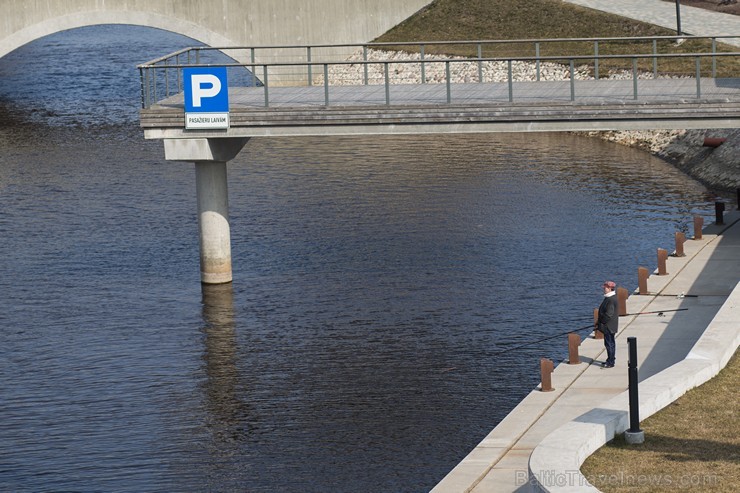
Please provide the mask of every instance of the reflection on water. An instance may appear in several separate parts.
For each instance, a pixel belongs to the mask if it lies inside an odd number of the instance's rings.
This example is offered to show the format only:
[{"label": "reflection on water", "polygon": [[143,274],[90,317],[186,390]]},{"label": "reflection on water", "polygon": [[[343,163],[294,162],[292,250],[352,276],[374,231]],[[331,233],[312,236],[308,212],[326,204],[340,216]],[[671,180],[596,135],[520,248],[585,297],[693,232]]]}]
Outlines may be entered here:
[{"label": "reflection on water", "polygon": [[[428,491],[536,385],[539,357],[564,358],[566,341],[501,353],[506,344],[527,342],[587,324],[600,297],[599,284],[608,276],[633,289],[638,265],[655,266],[656,247],[670,247],[676,228],[698,212],[711,219],[714,196],[667,164],[634,150],[572,135],[458,135],[274,139],[252,139],[229,167],[234,285],[200,287],[193,165],[164,162],[160,142],[144,142],[128,107],[97,125],[63,99],[55,107],[52,79],[34,90],[15,81],[0,89],[0,112],[16,114],[0,130],[0,374],[0,490],[15,491]],[[30,48],[25,57],[0,60],[0,76],[42,69],[51,62]],[[130,40],[105,27],[105,43],[75,35],[58,43],[65,51],[82,42],[113,50]],[[131,49],[147,51],[149,38],[137,32]],[[45,42],[42,53],[53,52],[54,39]],[[66,118],[39,116],[44,110]],[[132,63],[153,57],[143,52]],[[104,96],[122,102],[128,95]]]},{"label": "reflection on water", "polygon": [[202,285],[202,302],[205,339],[204,346],[205,381],[203,385],[206,411],[204,425],[211,437],[207,445],[208,453],[208,461],[212,467],[203,472],[213,483],[224,485],[229,483],[218,476],[219,464],[239,459],[239,450],[249,443],[251,432],[255,427],[255,410],[249,403],[250,388],[240,376],[238,357],[237,331],[232,284]]},{"label": "reflection on water", "polygon": [[227,441],[239,441],[243,431],[241,427],[248,417],[248,409],[246,403],[240,402],[239,382],[236,357],[237,353],[236,330],[233,299],[233,288],[231,284],[202,286],[203,314],[205,337],[205,350],[204,357],[207,380],[205,389],[210,411],[214,417],[213,429],[214,437]]}]

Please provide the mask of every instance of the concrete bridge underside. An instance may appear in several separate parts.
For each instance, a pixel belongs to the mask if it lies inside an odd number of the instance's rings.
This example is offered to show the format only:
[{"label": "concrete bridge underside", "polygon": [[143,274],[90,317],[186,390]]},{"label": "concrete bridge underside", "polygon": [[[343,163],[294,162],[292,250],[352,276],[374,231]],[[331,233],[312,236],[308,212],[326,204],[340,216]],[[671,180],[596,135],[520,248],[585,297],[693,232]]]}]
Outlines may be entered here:
[{"label": "concrete bridge underside", "polygon": [[217,1],[178,0],[37,0],[0,0],[0,57],[32,41],[57,32],[86,26],[106,24],[123,24],[144,26],[166,30],[186,36],[210,46],[276,46],[357,43],[368,42],[410,16],[430,2],[429,0],[223,0]]}]

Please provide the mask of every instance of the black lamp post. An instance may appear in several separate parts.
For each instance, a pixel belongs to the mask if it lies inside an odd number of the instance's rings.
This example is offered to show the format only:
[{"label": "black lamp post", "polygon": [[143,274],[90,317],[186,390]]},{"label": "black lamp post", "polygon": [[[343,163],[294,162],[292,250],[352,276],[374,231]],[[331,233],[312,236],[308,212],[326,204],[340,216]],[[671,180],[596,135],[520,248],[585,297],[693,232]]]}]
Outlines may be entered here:
[{"label": "black lamp post", "polygon": [[677,35],[680,36],[682,35],[681,25],[680,10],[680,0],[676,0],[676,13],[677,31]]},{"label": "black lamp post", "polygon": [[636,337],[627,337],[629,358],[628,361],[628,387],[630,428],[626,430],[624,435],[626,443],[631,444],[639,444],[644,443],[644,432],[640,428],[639,408],[638,385],[637,352],[637,342]]}]

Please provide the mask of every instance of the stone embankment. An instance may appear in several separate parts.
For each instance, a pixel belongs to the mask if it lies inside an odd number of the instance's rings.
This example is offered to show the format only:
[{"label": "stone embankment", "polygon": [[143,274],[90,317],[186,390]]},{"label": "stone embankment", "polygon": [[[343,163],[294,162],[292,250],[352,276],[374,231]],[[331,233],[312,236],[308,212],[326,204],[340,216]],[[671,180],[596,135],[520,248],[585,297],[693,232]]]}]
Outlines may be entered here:
[{"label": "stone embankment", "polygon": [[[625,145],[643,149],[671,163],[693,178],[701,182],[709,188],[718,191],[733,191],[740,188],[740,129],[704,129],[698,130],[595,132],[588,134]],[[724,139],[723,143],[717,147],[704,146],[705,139]]]},{"label": "stone embankment", "polygon": [[[716,191],[728,191],[740,188],[740,129],[709,129],[705,130],[673,130],[590,132],[585,134],[628,146],[640,148],[670,162],[689,175]],[[392,83],[422,84],[422,69],[420,63],[402,63],[413,60],[419,61],[419,54],[393,51],[368,50],[368,60],[389,61],[389,75]],[[506,82],[508,78],[508,63],[484,61],[480,63],[476,62],[450,63],[450,75],[452,83],[477,82],[481,73],[484,82]],[[351,65],[332,65],[328,74],[332,83],[357,84],[364,79],[366,70],[363,64]],[[426,55],[423,75],[426,83],[443,83],[446,79],[446,64],[438,62],[449,58],[442,56]],[[541,63],[539,69],[540,80],[567,80],[570,76],[570,67],[552,63]],[[537,69],[534,63],[515,61],[512,65],[512,76],[514,81],[533,81],[537,79]],[[367,77],[370,84],[381,84],[385,81],[384,64],[372,64],[367,66]],[[574,77],[577,81],[591,78],[589,67],[575,67]],[[726,139],[719,147],[707,147],[703,146],[705,137]],[[608,78],[616,79],[633,77],[629,72],[609,73]],[[348,61],[363,61],[363,53],[352,54]],[[652,73],[640,74],[639,78],[652,78]],[[314,82],[323,83],[323,76],[317,76]]]}]

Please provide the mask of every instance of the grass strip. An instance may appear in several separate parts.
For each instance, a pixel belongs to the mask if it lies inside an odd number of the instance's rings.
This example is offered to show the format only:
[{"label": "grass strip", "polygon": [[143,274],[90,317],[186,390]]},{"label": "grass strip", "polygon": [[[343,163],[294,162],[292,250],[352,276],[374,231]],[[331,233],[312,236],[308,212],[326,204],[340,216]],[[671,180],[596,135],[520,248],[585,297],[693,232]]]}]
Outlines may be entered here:
[{"label": "grass strip", "polygon": [[736,353],[726,367],[713,379],[690,391],[673,403],[640,423],[646,437],[642,445],[627,445],[621,435],[605,445],[586,460],[581,469],[590,482],[604,493],[622,493],[639,492],[643,493],[684,492],[727,493],[740,491],[740,401],[737,397],[737,390],[740,385],[740,356]]},{"label": "grass strip", "polygon": [[[675,31],[646,23],[554,0],[436,0],[374,41],[384,43],[422,41],[496,40],[675,36]],[[501,57],[536,56],[534,43],[513,43],[504,45],[482,45],[483,58]],[[652,42],[603,42],[599,47],[599,55],[653,54]],[[594,43],[556,43],[541,44],[540,56],[589,55],[594,53]],[[680,44],[667,40],[658,41],[657,53],[691,53],[711,51],[711,40],[688,40]],[[693,76],[696,72],[695,58],[681,59],[660,59],[659,74],[675,76],[680,75]],[[440,45],[425,43],[425,53],[475,58],[479,55],[476,45]],[[740,71],[740,61],[737,57],[718,57],[717,62],[717,77],[737,76]],[[632,61],[628,58],[604,61],[599,62],[604,71],[632,70]],[[702,58],[702,77],[710,76],[711,59]],[[717,42],[716,52],[737,52],[738,48]],[[639,62],[639,70],[652,71],[652,59],[644,59]],[[417,52],[418,48],[392,46],[388,49]]]}]

